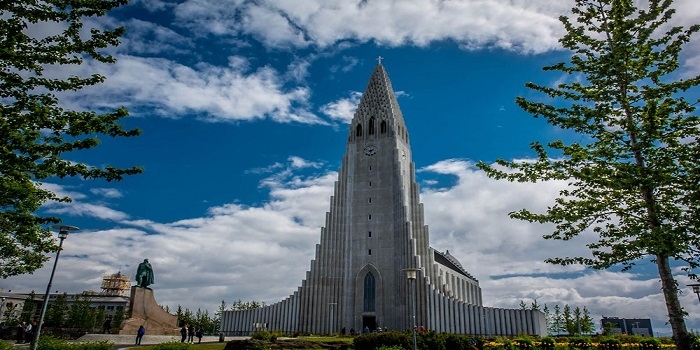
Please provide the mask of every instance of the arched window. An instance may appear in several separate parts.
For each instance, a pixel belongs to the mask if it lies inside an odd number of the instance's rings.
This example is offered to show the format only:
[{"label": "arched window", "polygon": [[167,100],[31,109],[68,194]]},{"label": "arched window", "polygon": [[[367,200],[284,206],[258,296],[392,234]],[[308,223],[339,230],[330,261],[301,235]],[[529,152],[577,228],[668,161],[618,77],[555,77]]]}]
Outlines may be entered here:
[{"label": "arched window", "polygon": [[375,132],[375,119],[373,116],[371,119],[370,117],[368,128],[369,131],[368,132],[369,135],[373,135]]},{"label": "arched window", "polygon": [[356,128],[356,136],[362,136],[362,128],[361,124],[358,124]]},{"label": "arched window", "polygon": [[380,125],[380,132],[383,134],[387,132],[387,126],[386,121],[382,121]]},{"label": "arched window", "polygon": [[375,279],[372,273],[368,272],[364,279],[364,298],[363,296],[364,304],[363,311],[368,312],[375,312],[375,292],[376,286]]}]

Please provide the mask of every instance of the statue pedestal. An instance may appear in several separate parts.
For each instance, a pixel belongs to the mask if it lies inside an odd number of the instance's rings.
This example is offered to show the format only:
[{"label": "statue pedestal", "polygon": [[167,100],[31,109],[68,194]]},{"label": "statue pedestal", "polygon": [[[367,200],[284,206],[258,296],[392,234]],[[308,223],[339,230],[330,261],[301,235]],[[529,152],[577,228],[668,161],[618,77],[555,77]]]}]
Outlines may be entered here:
[{"label": "statue pedestal", "polygon": [[146,329],[146,335],[180,335],[179,329],[177,325],[177,316],[167,312],[155,301],[153,290],[135,286],[131,286],[131,295],[129,305],[129,311],[130,317],[121,323],[119,333],[120,334],[136,335],[138,329],[142,324]]}]

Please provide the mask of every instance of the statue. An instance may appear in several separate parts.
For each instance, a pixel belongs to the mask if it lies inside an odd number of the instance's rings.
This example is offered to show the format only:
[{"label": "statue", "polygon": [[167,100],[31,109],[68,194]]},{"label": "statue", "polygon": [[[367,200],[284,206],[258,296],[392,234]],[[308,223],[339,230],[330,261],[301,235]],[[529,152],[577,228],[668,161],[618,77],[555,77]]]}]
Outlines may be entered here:
[{"label": "statue", "polygon": [[144,261],[138,265],[136,276],[137,286],[139,287],[146,288],[150,285],[154,283],[154,276],[151,264],[149,263],[148,259],[144,259]]}]

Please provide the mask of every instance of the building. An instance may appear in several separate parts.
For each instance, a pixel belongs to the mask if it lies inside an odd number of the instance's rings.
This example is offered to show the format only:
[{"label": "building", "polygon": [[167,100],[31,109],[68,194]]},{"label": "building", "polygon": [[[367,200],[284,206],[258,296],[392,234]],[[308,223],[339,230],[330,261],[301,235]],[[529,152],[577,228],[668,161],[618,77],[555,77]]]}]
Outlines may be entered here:
[{"label": "building", "polygon": [[[49,293],[49,307],[59,296],[66,295],[66,303],[68,307],[74,302],[80,298],[88,297],[90,301],[90,308],[101,308],[105,310],[105,316],[112,317],[119,311],[128,312],[127,308],[129,304],[130,279],[131,278],[119,272],[115,274],[106,274],[103,276],[102,291],[98,292],[90,290],[79,293],[66,293],[60,292]],[[3,303],[0,307],[0,325],[4,325],[7,321],[19,319],[24,307],[24,303],[32,299],[37,303],[32,318],[38,319],[40,315],[44,294],[20,292],[4,291],[0,290],[0,299]]]},{"label": "building", "polygon": [[[257,329],[280,330],[287,333],[302,332],[325,334],[354,330],[385,328],[396,330],[412,329],[412,301],[415,300],[415,325],[440,332],[475,334],[512,335],[525,334],[546,335],[545,315],[538,311],[491,308],[482,306],[482,293],[478,282],[448,251],[440,252],[430,247],[428,227],[425,223],[411,152],[409,133],[384,66],[380,62],[375,68],[350,125],[346,149],[320,239],[315,255],[305,279],[294,293],[282,301],[259,309],[225,312],[222,318],[222,330],[228,334],[248,334]],[[408,280],[405,269],[417,269],[417,280]]]},{"label": "building", "polygon": [[653,331],[650,319],[625,318],[613,317],[607,317],[603,316],[601,320],[601,328],[604,332],[612,334],[625,334],[630,335],[653,336]]}]

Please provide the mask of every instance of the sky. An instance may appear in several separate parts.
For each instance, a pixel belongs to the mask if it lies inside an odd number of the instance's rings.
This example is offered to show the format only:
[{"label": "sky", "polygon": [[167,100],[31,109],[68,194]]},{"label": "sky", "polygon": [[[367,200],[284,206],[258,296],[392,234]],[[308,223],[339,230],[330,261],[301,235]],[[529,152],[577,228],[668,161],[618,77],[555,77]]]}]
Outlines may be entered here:
[{"label": "sky", "polygon": [[[124,105],[132,115],[123,121],[126,127],[143,129],[143,136],[127,139],[105,139],[97,149],[67,155],[70,160],[101,166],[143,166],[144,173],[115,182],[68,179],[44,182],[43,187],[73,198],[73,203],[47,203],[41,210],[81,229],[65,240],[52,289],[71,293],[99,289],[103,275],[120,271],[133,277],[139,262],[148,257],[155,272],[154,296],[161,305],[215,311],[223,299],[229,306],[234,300],[276,302],[296,291],[311,264],[345,149],[349,122],[379,56],[389,75],[406,122],[432,248],[452,253],[480,283],[485,306],[517,308],[520,302],[587,308],[596,322],[603,316],[652,319],[655,334],[671,334],[656,269],[647,258],[630,271],[587,269],[581,266],[559,266],[543,263],[547,257],[585,254],[585,237],[567,242],[543,240],[552,227],[508,219],[508,213],[519,209],[544,210],[566,184],[558,182],[517,184],[489,179],[474,163],[534,157],[528,143],[572,137],[521,111],[515,104],[515,97],[542,98],[524,87],[529,81],[552,86],[566,77],[540,69],[570,56],[557,42],[564,30],[557,17],[569,14],[574,1],[526,0],[366,0],[356,1],[302,0],[188,0],[182,1],[134,0],[103,18],[86,20],[86,27],[127,28],[120,46],[109,50],[118,60],[112,65],[94,63],[46,71],[54,76],[99,73],[107,77],[105,83],[76,93],[60,95],[65,107],[105,111]],[[54,257],[36,273],[0,280],[2,290],[44,292]],[[687,286],[689,279],[676,269],[689,329],[700,330],[700,302]],[[700,45],[696,38],[683,52],[678,77],[700,75]],[[689,26],[700,18],[700,1],[678,0],[673,25]],[[49,33],[57,28],[47,25],[32,27],[32,31]]]}]

